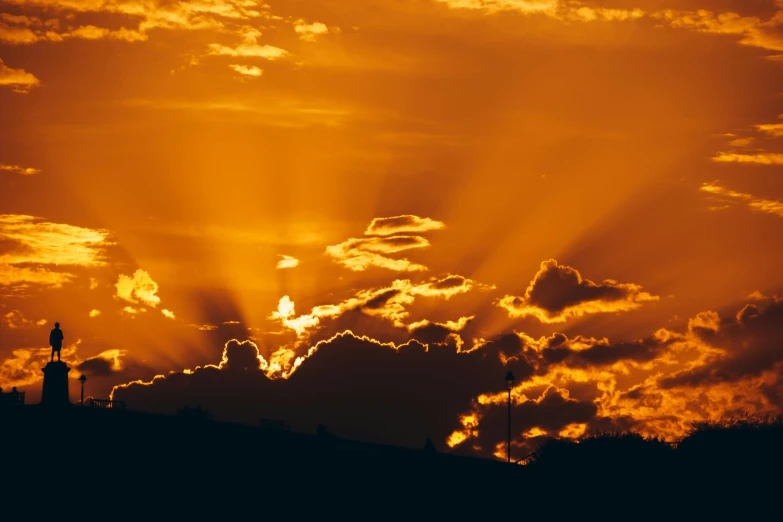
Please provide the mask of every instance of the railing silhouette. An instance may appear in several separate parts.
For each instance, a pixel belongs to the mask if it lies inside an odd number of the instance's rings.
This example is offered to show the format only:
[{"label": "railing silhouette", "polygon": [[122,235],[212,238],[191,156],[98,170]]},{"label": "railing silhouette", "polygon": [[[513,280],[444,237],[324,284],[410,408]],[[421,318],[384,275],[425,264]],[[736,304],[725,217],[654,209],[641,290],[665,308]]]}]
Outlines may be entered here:
[{"label": "railing silhouette", "polygon": [[108,409],[125,410],[125,405],[124,401],[114,401],[110,400],[89,398],[87,401],[87,406],[93,408],[104,409]]}]

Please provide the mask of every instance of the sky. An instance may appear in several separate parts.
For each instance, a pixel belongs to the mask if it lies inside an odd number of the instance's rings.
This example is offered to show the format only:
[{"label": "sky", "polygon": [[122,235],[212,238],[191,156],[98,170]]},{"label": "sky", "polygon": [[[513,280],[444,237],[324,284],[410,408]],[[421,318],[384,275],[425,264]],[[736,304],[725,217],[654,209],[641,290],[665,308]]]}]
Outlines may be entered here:
[{"label": "sky", "polygon": [[178,407],[201,405],[219,420],[257,424],[260,419],[284,420],[296,431],[312,431],[320,423],[339,436],[416,447],[430,437],[440,451],[503,458],[506,453],[507,371],[513,371],[511,452],[520,459],[547,437],[575,438],[601,431],[626,429],[675,441],[695,422],[743,413],[776,414],[783,411],[783,32],[783,0],[272,0],[0,0],[0,388],[25,390],[28,402],[39,401],[50,328],[60,322],[74,401],[84,373],[86,397],[122,399],[132,409],[173,414]]}]

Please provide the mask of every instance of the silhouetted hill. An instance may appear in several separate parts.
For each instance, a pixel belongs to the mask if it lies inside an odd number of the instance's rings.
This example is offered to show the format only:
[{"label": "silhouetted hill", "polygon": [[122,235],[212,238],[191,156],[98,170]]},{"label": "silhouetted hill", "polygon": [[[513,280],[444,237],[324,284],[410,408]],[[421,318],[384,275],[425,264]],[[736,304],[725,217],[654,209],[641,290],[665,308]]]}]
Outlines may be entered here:
[{"label": "silhouetted hill", "polygon": [[[578,441],[550,440],[525,466],[435,452],[431,442],[414,449],[357,442],[336,437],[322,426],[315,435],[215,422],[206,414],[173,416],[73,407],[57,413],[29,405],[0,411],[4,479],[14,479],[7,498],[20,502],[26,495],[61,498],[64,503],[76,503],[87,513],[132,513],[150,518],[218,516],[227,519],[250,516],[298,519],[315,516],[354,519],[400,518],[467,519],[545,517],[556,520],[576,517],[622,519],[705,517],[722,519],[740,510],[743,518],[775,508],[780,485],[782,419],[743,419],[699,425],[677,446],[632,434],[601,434]],[[60,504],[48,502],[36,507],[37,514]]]}]

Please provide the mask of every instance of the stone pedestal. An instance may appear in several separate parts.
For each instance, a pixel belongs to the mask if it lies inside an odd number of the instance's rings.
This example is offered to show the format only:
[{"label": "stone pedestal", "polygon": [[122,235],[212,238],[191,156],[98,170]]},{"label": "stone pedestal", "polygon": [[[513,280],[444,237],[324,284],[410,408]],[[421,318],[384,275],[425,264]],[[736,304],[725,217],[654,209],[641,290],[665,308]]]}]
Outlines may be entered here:
[{"label": "stone pedestal", "polygon": [[55,361],[47,364],[43,369],[44,376],[42,398],[41,404],[45,406],[57,408],[70,406],[68,379],[68,374],[71,369],[63,362],[59,361]]}]

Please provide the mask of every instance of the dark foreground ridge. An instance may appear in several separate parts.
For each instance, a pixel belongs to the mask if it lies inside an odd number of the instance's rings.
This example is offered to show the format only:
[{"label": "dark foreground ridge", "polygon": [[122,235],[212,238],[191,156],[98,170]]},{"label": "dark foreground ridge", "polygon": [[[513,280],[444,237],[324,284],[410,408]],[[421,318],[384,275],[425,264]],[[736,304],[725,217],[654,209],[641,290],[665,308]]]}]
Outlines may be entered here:
[{"label": "dark foreground ridge", "polygon": [[[768,510],[779,515],[777,500],[781,486],[783,423],[780,419],[763,421],[751,420],[701,426],[676,447],[635,435],[605,434],[574,443],[553,440],[525,465],[435,453],[429,444],[418,450],[343,440],[323,430],[314,435],[216,422],[190,411],[175,417],[127,411],[73,406],[59,409],[22,405],[0,410],[0,443],[3,449],[3,477],[13,480],[4,504],[19,502],[25,496],[58,495],[93,509],[146,512],[153,520],[169,512],[181,517],[219,513],[232,518],[243,516],[301,519],[315,515],[365,520],[391,517],[453,519],[496,517],[520,519],[533,515],[559,520],[576,516],[633,519],[667,515],[676,520],[687,515],[724,517],[741,508],[743,517]],[[59,504],[45,503],[36,507],[37,513]]]}]

